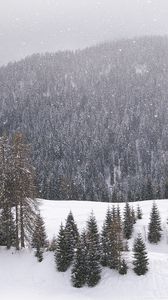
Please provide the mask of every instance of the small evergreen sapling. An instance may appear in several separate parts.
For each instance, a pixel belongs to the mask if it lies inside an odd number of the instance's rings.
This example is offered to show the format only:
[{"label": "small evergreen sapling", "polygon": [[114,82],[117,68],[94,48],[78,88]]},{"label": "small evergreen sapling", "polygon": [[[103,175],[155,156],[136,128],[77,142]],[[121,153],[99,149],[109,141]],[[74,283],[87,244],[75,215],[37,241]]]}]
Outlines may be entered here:
[{"label": "small evergreen sapling", "polygon": [[162,230],[161,225],[161,221],[159,212],[157,206],[155,202],[153,202],[152,211],[151,211],[149,227],[148,235],[148,239],[150,243],[158,243],[160,241],[161,237],[161,232]]},{"label": "small evergreen sapling", "polygon": [[128,267],[125,260],[123,259],[122,258],[119,268],[119,274],[123,275],[127,274]]},{"label": "small evergreen sapling", "polygon": [[144,275],[148,270],[148,263],[149,265],[148,258],[145,244],[142,239],[141,234],[138,234],[138,236],[135,241],[134,244],[133,250],[134,252],[134,258],[133,262],[134,268],[134,272],[138,275]]}]

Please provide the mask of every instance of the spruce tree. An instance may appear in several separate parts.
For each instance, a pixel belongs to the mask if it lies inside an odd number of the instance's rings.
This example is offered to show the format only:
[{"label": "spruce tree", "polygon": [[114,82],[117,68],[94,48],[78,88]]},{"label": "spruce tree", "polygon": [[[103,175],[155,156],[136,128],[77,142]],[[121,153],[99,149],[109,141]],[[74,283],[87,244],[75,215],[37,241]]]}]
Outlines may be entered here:
[{"label": "spruce tree", "polygon": [[109,248],[109,233],[111,229],[112,218],[112,214],[110,208],[109,210],[109,206],[108,208],[105,219],[102,230],[101,235],[101,263],[104,267],[108,266],[108,261],[110,249]]},{"label": "spruce tree", "polygon": [[95,218],[92,211],[90,218],[87,223],[87,242],[88,246],[87,253],[87,285],[91,287],[96,286],[99,281],[101,277],[100,258],[100,251],[99,236],[96,219]]},{"label": "spruce tree", "polygon": [[123,259],[122,259],[119,266],[119,274],[123,275],[127,274],[128,267],[125,260]]},{"label": "spruce tree", "polygon": [[116,219],[113,219],[112,221],[110,230],[108,234],[109,238],[109,245],[108,262],[108,266],[112,269],[119,269],[121,257],[121,251],[123,247],[122,243],[122,239],[121,230],[120,226]]},{"label": "spruce tree", "polygon": [[66,241],[67,251],[68,265],[70,266],[72,264],[74,256],[74,252],[77,246],[79,238],[79,234],[77,226],[74,220],[74,218],[72,212],[70,211],[66,220],[65,231]]},{"label": "spruce tree", "polygon": [[160,241],[161,237],[161,232],[162,230],[161,225],[161,221],[160,216],[157,205],[154,201],[153,203],[150,218],[149,228],[148,235],[148,239],[150,243],[158,243]]},{"label": "spruce tree", "polygon": [[40,263],[43,259],[43,252],[44,250],[47,246],[48,245],[47,240],[45,228],[44,222],[40,214],[38,214],[35,221],[35,225],[33,233],[32,242],[32,247],[36,249],[36,251],[35,255],[37,258]]},{"label": "spruce tree", "polygon": [[137,213],[136,216],[137,214],[137,219],[142,219],[142,211],[138,203],[137,209]]},{"label": "spruce tree", "polygon": [[56,266],[58,271],[63,272],[64,272],[68,269],[69,265],[69,261],[67,251],[68,253],[66,241],[66,237],[65,230],[62,224],[61,224],[59,232],[57,239],[55,255]]},{"label": "spruce tree", "polygon": [[134,272],[138,275],[144,275],[148,270],[148,263],[149,265],[148,258],[145,244],[142,239],[141,234],[138,234],[138,236],[135,241],[134,244],[133,250],[134,252],[134,258],[133,262],[134,268]]},{"label": "spruce tree", "polygon": [[85,248],[83,248],[83,242],[80,241],[82,240],[78,240],[78,243],[77,248],[75,252],[73,266],[72,265],[71,277],[72,285],[77,288],[80,288],[85,285],[87,278],[87,262],[86,257]]},{"label": "spruce tree", "polygon": [[126,239],[130,239],[130,238],[132,234],[133,229],[133,225],[132,214],[130,206],[128,202],[126,202],[124,210],[124,216],[123,229],[124,235]]}]

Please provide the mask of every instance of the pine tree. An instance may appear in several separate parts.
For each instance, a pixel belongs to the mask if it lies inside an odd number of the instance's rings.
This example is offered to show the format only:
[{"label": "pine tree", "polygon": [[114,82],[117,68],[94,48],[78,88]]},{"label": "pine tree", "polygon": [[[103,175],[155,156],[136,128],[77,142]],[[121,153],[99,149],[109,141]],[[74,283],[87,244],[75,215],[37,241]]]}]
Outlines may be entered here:
[{"label": "pine tree", "polygon": [[126,239],[130,239],[131,235],[132,235],[133,227],[132,215],[129,203],[127,201],[124,209],[124,216],[123,229],[124,235]]},{"label": "pine tree", "polygon": [[61,272],[65,272],[68,269],[69,265],[69,261],[67,253],[68,252],[67,248],[66,239],[65,229],[64,229],[62,224],[61,224],[59,232],[57,239],[56,249],[55,254],[55,258],[57,269],[57,270]]},{"label": "pine tree", "polygon": [[38,214],[35,221],[35,225],[32,240],[32,247],[36,249],[36,251],[35,255],[38,259],[38,260],[40,263],[43,259],[43,252],[46,247],[47,247],[48,243],[47,244],[47,239],[46,235],[44,222],[40,214]]},{"label": "pine tree", "polygon": [[110,208],[109,210],[109,206],[108,208],[105,219],[102,230],[101,237],[101,263],[104,267],[108,266],[108,262],[109,252],[110,251],[109,246],[109,233],[111,229],[112,218],[112,214]]},{"label": "pine tree", "polygon": [[87,272],[87,285],[91,287],[96,286],[99,281],[101,277],[100,258],[100,251],[99,236],[96,219],[95,218],[92,211],[90,218],[87,223],[87,241],[88,245],[87,256],[87,267],[88,265]]},{"label": "pine tree", "polygon": [[72,285],[77,288],[80,288],[85,285],[87,278],[87,264],[86,257],[85,248],[83,248],[83,242],[80,241],[82,240],[78,240],[77,250],[76,251],[74,256],[74,260],[72,268],[71,275]]},{"label": "pine tree", "polygon": [[119,274],[123,275],[127,274],[128,267],[125,260],[123,259],[122,259],[119,266]]},{"label": "pine tree", "polygon": [[142,211],[138,203],[137,209],[137,213],[136,216],[137,214],[137,219],[142,219]]},{"label": "pine tree", "polygon": [[144,243],[140,234],[139,234],[134,243],[133,252],[134,250],[134,258],[133,262],[134,268],[134,272],[138,275],[144,275],[148,270],[148,263],[149,265],[148,258],[145,243]]},{"label": "pine tree", "polygon": [[161,230],[162,232],[161,223],[160,215],[158,209],[158,208],[155,202],[153,202],[152,210],[151,211],[149,227],[148,235],[148,239],[150,243],[158,243],[160,241],[161,237]]},{"label": "pine tree", "polygon": [[74,256],[74,252],[77,246],[79,238],[79,234],[77,226],[74,220],[74,218],[72,212],[70,211],[67,218],[65,228],[65,234],[66,238],[67,252],[68,261],[69,267],[72,264]]}]

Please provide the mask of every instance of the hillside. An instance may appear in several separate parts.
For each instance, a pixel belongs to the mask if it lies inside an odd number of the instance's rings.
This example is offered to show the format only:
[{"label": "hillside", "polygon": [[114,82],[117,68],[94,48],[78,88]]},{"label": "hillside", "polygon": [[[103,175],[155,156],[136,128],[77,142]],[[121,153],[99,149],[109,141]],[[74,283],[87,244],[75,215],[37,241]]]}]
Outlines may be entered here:
[{"label": "hillside", "polygon": [[73,52],[68,51],[42,55],[38,54],[28,57],[21,61],[0,68],[0,133],[5,132],[10,135],[16,131],[22,131],[32,146],[32,159],[38,175],[37,180],[41,197],[48,199],[73,199],[103,201],[117,201],[167,198],[168,162],[168,110],[167,106],[168,92],[168,39],[164,37],[146,37],[129,40],[124,40],[95,46],[84,50]]},{"label": "hillside", "polygon": [[[11,299],[25,299],[50,300],[55,299],[62,300],[78,300],[76,299],[89,300],[105,299],[109,300],[113,299],[118,300],[163,300],[168,298],[168,288],[167,284],[168,276],[168,261],[167,257],[168,247],[168,229],[166,224],[168,213],[168,200],[159,200],[157,203],[162,219],[163,233],[161,242],[157,245],[150,245],[146,242],[150,259],[149,272],[144,276],[137,277],[131,269],[132,267],[131,260],[131,253],[126,255],[130,268],[128,274],[124,276],[120,275],[115,271],[104,268],[101,281],[96,288],[86,288],[78,289],[72,288],[70,281],[70,272],[62,273],[58,273],[55,267],[53,253],[46,253],[43,263],[38,263],[32,252],[25,250],[18,252],[12,250],[8,251],[2,248],[0,250],[0,275],[1,297],[6,300]],[[85,223],[92,209],[96,216],[100,229],[102,224],[108,204],[104,203],[65,201],[54,201],[40,200],[41,204],[41,210],[45,221],[48,234],[51,239],[53,234],[57,234],[61,221],[64,221],[71,208],[80,230],[85,226]],[[145,201],[140,204],[143,211],[143,219],[136,223],[133,235],[135,237],[140,231],[145,239],[148,225],[150,211],[152,206],[152,201]],[[129,243],[130,249],[132,246],[133,238]],[[121,211],[123,208],[124,204],[120,204]],[[137,203],[133,203],[133,207],[137,207]]]}]

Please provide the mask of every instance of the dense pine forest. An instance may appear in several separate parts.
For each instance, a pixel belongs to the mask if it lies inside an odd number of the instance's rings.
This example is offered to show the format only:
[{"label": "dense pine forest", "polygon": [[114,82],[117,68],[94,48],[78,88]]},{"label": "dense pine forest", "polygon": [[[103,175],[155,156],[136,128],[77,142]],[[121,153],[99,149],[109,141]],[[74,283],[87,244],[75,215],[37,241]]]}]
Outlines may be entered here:
[{"label": "dense pine forest", "polygon": [[168,96],[168,39],[164,37],[145,37],[129,40],[125,40],[102,44],[83,50],[72,52],[68,51],[42,55],[38,54],[0,68],[0,134],[12,135],[16,132],[22,132],[32,146],[32,160],[36,170],[39,196],[50,199],[71,199],[101,201],[127,201],[161,198],[168,198],[168,108],[167,104]]}]

